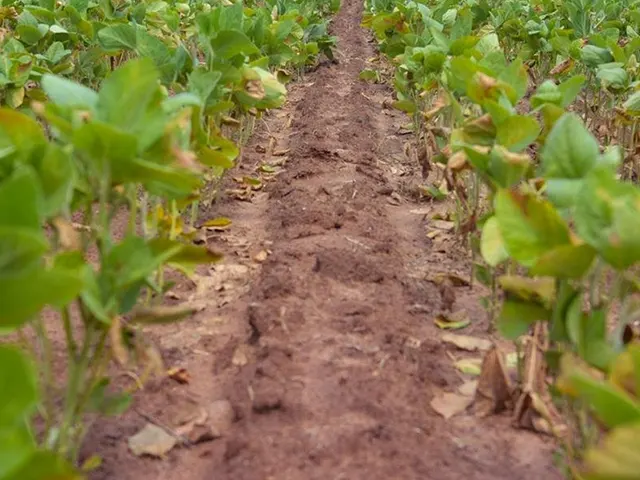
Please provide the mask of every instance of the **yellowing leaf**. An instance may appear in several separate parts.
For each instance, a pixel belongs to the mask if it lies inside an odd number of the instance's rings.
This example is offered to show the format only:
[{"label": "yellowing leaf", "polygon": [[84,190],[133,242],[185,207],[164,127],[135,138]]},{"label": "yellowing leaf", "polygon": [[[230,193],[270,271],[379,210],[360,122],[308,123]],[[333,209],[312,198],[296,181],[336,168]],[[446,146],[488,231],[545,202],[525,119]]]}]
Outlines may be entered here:
[{"label": "yellowing leaf", "polygon": [[450,315],[447,315],[443,313],[439,314],[434,320],[434,322],[439,328],[444,329],[450,329],[454,330],[461,329],[467,327],[471,323],[465,311],[461,310]]}]

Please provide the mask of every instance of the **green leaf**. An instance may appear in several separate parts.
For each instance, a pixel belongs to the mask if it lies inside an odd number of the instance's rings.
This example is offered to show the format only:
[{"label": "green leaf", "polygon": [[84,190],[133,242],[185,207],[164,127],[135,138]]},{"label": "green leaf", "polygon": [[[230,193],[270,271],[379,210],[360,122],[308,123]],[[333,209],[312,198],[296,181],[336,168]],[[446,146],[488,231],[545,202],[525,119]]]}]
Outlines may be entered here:
[{"label": "green leaf", "polygon": [[587,45],[582,48],[581,57],[582,61],[589,67],[594,68],[599,65],[612,62],[614,60],[613,56],[608,49],[603,48],[592,45]]},{"label": "green leaf", "polygon": [[87,108],[94,112],[98,102],[98,94],[94,91],[80,84],[61,77],[45,74],[42,78],[42,88],[50,99],[59,106],[74,108]]},{"label": "green leaf", "polygon": [[628,74],[621,63],[610,63],[608,64],[600,65],[597,70],[596,77],[603,82],[603,86],[615,89],[623,89],[629,84],[629,78]]},{"label": "green leaf", "polygon": [[83,480],[83,477],[64,459],[48,451],[38,451],[27,460],[18,471],[15,471],[7,477],[3,477],[2,480]]},{"label": "green leaf", "polygon": [[25,420],[22,423],[9,427],[4,426],[0,427],[0,478],[5,479],[10,475],[28,462],[30,458],[34,453],[36,445]]},{"label": "green leaf", "polygon": [[495,211],[500,227],[500,231],[504,240],[507,250],[512,257],[523,265],[529,267],[535,265],[540,257],[557,246],[569,244],[569,231],[567,225],[549,202],[538,198],[532,195],[523,195],[502,189],[497,192],[495,200]]},{"label": "green leaf", "polygon": [[640,91],[637,91],[630,96],[624,103],[623,106],[626,111],[635,115],[640,115]]},{"label": "green leaf", "polygon": [[558,85],[558,89],[562,95],[561,107],[565,108],[571,104],[576,98],[581,91],[583,86],[586,81],[586,77],[583,75],[577,75],[570,78]]},{"label": "green leaf", "polygon": [[124,49],[131,50],[135,50],[137,46],[137,30],[136,26],[129,24],[119,24],[103,28],[99,31],[97,36],[100,44],[105,50],[119,50]]},{"label": "green leaf", "polygon": [[239,54],[248,55],[258,54],[260,51],[243,32],[235,30],[225,30],[218,32],[217,36],[211,40],[211,45],[216,56],[220,57],[224,59],[229,59]]},{"label": "green leaf", "polygon": [[150,59],[131,60],[108,76],[102,84],[98,97],[97,111],[99,119],[105,122],[129,131],[138,129],[140,123],[145,117],[146,112],[159,87],[158,72]]},{"label": "green leaf", "polygon": [[548,321],[550,317],[550,312],[540,305],[533,303],[514,300],[506,300],[503,304],[501,312],[497,322],[498,329],[501,335],[512,340],[516,339],[527,332],[531,325],[538,321]]},{"label": "green leaf", "polygon": [[9,227],[19,227],[38,231],[41,228],[43,219],[41,212],[41,193],[38,185],[36,176],[31,169],[24,168],[18,171],[7,180],[0,184],[0,226]]},{"label": "green leaf", "polygon": [[577,232],[586,242],[597,250],[603,258],[615,268],[622,270],[627,268],[640,260],[640,224],[637,220],[640,214],[640,192],[636,186],[618,181],[615,177],[615,173],[603,167],[593,170],[585,180],[576,200],[575,219]]},{"label": "green leaf", "polygon": [[0,311],[0,332],[15,329],[35,315],[46,305],[52,305],[58,307],[64,306],[73,300],[80,292],[83,286],[82,276],[80,272],[59,268],[46,270],[33,269],[23,272],[0,276],[0,303],[2,307]]},{"label": "green leaf", "polygon": [[167,257],[167,262],[181,269],[189,275],[197,265],[216,263],[223,259],[221,254],[205,247],[182,243],[172,240],[164,238],[156,238],[149,241],[149,246],[155,255],[159,255],[163,252],[171,252]]},{"label": "green leaf", "polygon": [[622,390],[608,383],[601,382],[581,373],[574,373],[567,376],[571,390],[577,393],[577,395],[585,399],[594,411],[595,415],[609,428],[613,428],[624,425],[640,422],[640,404]]},{"label": "green leaf", "polygon": [[375,70],[369,69],[365,69],[361,71],[359,75],[359,79],[365,81],[376,81],[378,78],[378,74]]},{"label": "green leaf", "polygon": [[498,125],[497,132],[497,142],[514,152],[519,152],[534,142],[540,133],[540,127],[538,123],[533,117],[522,115],[514,115]]},{"label": "green leaf", "polygon": [[7,427],[19,425],[35,408],[38,400],[37,379],[36,372],[24,353],[15,347],[4,345],[0,347],[0,387],[4,393],[3,400],[0,404],[0,431]]},{"label": "green leaf", "polygon": [[508,259],[508,253],[505,247],[500,231],[499,223],[496,217],[492,216],[485,223],[482,230],[481,243],[481,253],[484,259],[490,266],[495,267],[504,261]]},{"label": "green leaf", "polygon": [[417,107],[415,103],[410,100],[400,100],[393,102],[392,106],[396,109],[402,111],[406,113],[411,114],[415,113],[417,111]]},{"label": "green leaf", "polygon": [[110,378],[103,378],[96,383],[91,391],[87,407],[87,411],[103,414],[101,415],[112,416],[120,415],[126,411],[131,404],[132,398],[130,394],[110,394],[106,391],[110,383]]},{"label": "green leaf", "polygon": [[543,254],[531,269],[530,274],[538,276],[547,276],[561,278],[582,278],[590,268],[596,255],[596,251],[590,245],[561,245],[550,250]]},{"label": "green leaf", "polygon": [[36,121],[24,114],[8,108],[0,108],[0,153],[0,157],[5,157],[14,154],[16,159],[26,162],[29,162],[42,155],[46,140],[41,127]]},{"label": "green leaf", "polygon": [[547,138],[541,154],[542,167],[545,176],[551,178],[562,178],[577,179],[582,178],[590,171],[597,161],[600,152],[598,143],[586,128],[576,114],[566,113],[558,120]]}]

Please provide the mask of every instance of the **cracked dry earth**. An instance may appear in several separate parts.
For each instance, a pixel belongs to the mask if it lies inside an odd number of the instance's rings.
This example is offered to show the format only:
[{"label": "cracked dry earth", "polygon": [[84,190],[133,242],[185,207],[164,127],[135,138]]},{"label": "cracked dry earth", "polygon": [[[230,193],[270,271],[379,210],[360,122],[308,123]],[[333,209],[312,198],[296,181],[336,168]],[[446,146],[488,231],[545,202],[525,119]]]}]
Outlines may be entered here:
[{"label": "cracked dry earth", "polygon": [[[361,28],[362,0],[345,0],[331,28],[339,40],[339,64],[324,64],[291,88],[288,106],[260,121],[235,177],[254,173],[265,163],[281,164],[280,171],[248,203],[226,198],[209,217],[224,215],[234,219],[230,230],[210,233],[209,245],[226,253],[224,262],[201,272],[194,282],[177,285],[173,297],[202,304],[202,309],[188,322],[152,329],[168,366],[184,367],[191,378],[187,385],[168,379],[154,381],[136,396],[134,408],[118,419],[101,420],[91,429],[84,455],[98,453],[105,460],[90,478],[129,480],[301,480],[456,479],[561,479],[552,462],[553,444],[548,438],[511,427],[509,414],[484,418],[464,413],[446,420],[431,409],[430,400],[443,392],[454,392],[464,379],[453,367],[452,356],[459,355],[440,340],[442,333],[432,322],[443,303],[439,289],[428,278],[438,272],[455,272],[468,277],[469,265],[465,251],[448,233],[433,241],[425,234],[431,226],[425,208],[402,196],[402,182],[413,177],[420,167],[402,154],[407,137],[398,132],[406,118],[381,106],[392,94],[388,87],[358,81],[358,74],[376,52],[367,32]],[[233,422],[225,425],[220,438],[188,447],[176,447],[161,459],[133,456],[126,443],[149,419],[173,429],[200,408],[221,399],[233,406]],[[473,323],[463,333],[487,337],[487,318],[479,304],[479,287],[455,287],[455,309],[466,309]]]}]

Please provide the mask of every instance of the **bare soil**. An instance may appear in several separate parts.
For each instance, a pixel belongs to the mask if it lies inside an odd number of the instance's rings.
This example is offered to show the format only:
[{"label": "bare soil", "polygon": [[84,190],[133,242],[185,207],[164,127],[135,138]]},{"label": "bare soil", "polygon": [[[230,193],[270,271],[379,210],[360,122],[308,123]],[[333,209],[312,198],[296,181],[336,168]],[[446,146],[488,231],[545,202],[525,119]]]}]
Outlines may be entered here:
[{"label": "bare soil", "polygon": [[[400,194],[419,173],[420,166],[403,155],[403,144],[410,138],[399,133],[406,117],[381,106],[392,93],[388,87],[358,81],[358,75],[376,51],[366,31],[361,28],[362,0],[346,0],[332,25],[339,42],[338,64],[326,63],[291,88],[286,108],[270,115],[257,129],[234,176],[253,174],[265,163],[286,163],[249,202],[226,197],[209,216],[227,215],[234,220],[230,230],[210,234],[210,245],[225,252],[225,261],[176,286],[173,298],[202,303],[202,311],[186,322],[152,330],[168,366],[185,368],[191,381],[184,385],[170,379],[156,380],[136,396],[134,408],[120,418],[101,420],[91,430],[83,455],[101,454],[104,464],[90,476],[95,480],[192,480],[429,479],[438,480],[561,479],[552,462],[553,443],[545,437],[511,427],[509,414],[484,418],[462,413],[446,421],[429,406],[433,397],[445,391],[454,392],[465,378],[453,366],[452,358],[463,355],[440,341],[442,333],[432,322],[436,314],[454,300],[454,310],[465,309],[473,322],[463,333],[488,337],[486,315],[479,303],[480,287],[462,286],[445,297],[431,278],[440,271],[469,276],[469,256],[452,235],[445,232],[432,241],[426,234],[433,226],[424,206]],[[133,456],[126,443],[149,419],[172,429],[199,408],[222,399],[230,401],[236,418],[220,438],[189,447],[175,447],[164,459]]]}]

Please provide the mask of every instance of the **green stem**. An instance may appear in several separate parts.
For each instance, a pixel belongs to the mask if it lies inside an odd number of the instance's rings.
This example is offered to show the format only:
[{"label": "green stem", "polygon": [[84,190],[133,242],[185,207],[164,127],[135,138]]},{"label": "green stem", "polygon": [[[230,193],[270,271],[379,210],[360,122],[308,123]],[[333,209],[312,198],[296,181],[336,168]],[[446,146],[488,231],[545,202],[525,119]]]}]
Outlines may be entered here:
[{"label": "green stem", "polygon": [[74,338],[72,328],[70,310],[70,306],[66,306],[68,307],[63,308],[61,312],[67,345],[68,356],[71,361],[75,361],[76,356],[77,352],[77,345]]},{"label": "green stem", "polygon": [[34,327],[41,349],[41,361],[43,392],[43,403],[45,414],[45,432],[48,434],[55,422],[55,407],[52,389],[53,381],[53,357],[51,345],[42,316],[38,316],[33,323]]}]

